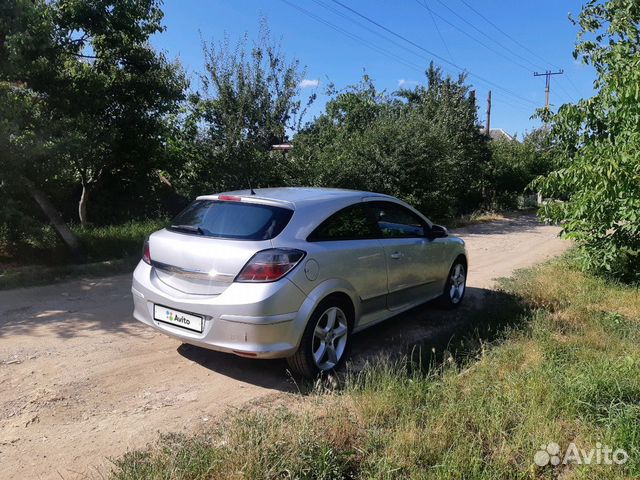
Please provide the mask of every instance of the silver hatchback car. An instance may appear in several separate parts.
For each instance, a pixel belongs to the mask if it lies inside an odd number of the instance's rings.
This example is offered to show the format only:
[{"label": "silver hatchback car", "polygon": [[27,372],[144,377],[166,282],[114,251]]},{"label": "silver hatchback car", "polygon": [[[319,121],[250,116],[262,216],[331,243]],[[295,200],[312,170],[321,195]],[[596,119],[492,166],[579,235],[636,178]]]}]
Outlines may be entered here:
[{"label": "silver hatchback car", "polygon": [[287,358],[292,370],[309,377],[336,369],[346,358],[352,334],[422,303],[438,298],[447,306],[455,307],[463,300],[466,284],[467,260],[463,239],[449,235],[446,229],[434,224],[413,208],[394,197],[375,193],[336,189],[296,188],[270,188],[200,196],[171,222],[170,226],[151,235],[145,243],[143,257],[133,275],[134,318],[186,343],[247,357],[262,358]]}]

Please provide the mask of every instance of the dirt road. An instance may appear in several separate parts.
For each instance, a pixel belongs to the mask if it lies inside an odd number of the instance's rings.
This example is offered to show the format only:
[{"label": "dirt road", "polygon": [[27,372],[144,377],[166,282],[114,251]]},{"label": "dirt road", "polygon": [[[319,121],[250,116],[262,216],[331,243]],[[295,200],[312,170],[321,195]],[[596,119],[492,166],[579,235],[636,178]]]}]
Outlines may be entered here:
[{"label": "dirt road", "polygon": [[[229,409],[275,392],[295,392],[295,385],[287,375],[285,361],[255,361],[187,347],[134,321],[131,316],[130,274],[99,279],[87,279],[49,286],[0,292],[0,478],[76,478],[103,472],[109,467],[108,457],[119,456],[128,449],[144,446],[161,432],[189,431],[206,424]],[[483,289],[490,289],[495,278],[510,275],[514,269],[525,267],[559,254],[567,247],[567,243],[557,238],[558,228],[538,224],[533,217],[523,216],[470,227],[456,231],[467,241],[470,262],[468,304],[481,304]],[[446,313],[424,306],[354,338],[354,357],[364,356],[389,344],[389,338],[402,337],[404,341],[416,341],[446,324]]]}]

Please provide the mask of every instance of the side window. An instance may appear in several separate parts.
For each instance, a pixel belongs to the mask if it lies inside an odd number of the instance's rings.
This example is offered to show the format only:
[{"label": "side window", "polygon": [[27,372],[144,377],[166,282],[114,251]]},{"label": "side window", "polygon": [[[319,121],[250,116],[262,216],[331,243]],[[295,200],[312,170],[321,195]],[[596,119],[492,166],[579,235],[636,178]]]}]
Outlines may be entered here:
[{"label": "side window", "polygon": [[308,241],[351,240],[377,238],[380,234],[372,217],[371,213],[361,202],[360,203],[347,207],[335,213],[315,229],[308,237]]},{"label": "side window", "polygon": [[425,222],[412,211],[398,204],[390,202],[371,202],[369,207],[373,210],[375,220],[384,238],[415,237],[421,237],[426,235],[426,227]]}]

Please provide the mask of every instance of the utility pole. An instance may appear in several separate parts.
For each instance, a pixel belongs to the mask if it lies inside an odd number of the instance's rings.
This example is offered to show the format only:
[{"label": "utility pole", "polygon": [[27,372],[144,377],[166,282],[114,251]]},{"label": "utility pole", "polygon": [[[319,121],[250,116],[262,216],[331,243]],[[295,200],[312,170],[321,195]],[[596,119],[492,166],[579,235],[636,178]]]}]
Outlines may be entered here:
[{"label": "utility pole", "polygon": [[491,109],[491,100],[492,94],[491,90],[488,91],[487,103],[486,122],[485,129],[485,133],[488,137],[490,135],[490,131]]},{"label": "utility pole", "polygon": [[544,76],[546,77],[545,100],[545,108],[549,109],[548,108],[549,106],[550,84],[551,76],[554,75],[559,75],[564,73],[562,69],[560,71],[554,72],[548,70],[544,73],[533,72],[535,77],[540,76]]}]

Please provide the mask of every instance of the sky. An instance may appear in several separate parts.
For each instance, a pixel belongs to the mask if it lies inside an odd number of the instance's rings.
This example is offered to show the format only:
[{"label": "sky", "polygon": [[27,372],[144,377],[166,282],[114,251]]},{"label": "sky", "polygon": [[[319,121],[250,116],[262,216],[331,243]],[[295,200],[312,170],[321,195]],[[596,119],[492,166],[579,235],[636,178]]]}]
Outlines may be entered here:
[{"label": "sky", "polygon": [[575,60],[572,55],[577,29],[568,19],[569,12],[577,17],[583,2],[576,0],[397,0],[393,1],[369,0],[165,0],[163,8],[166,30],[152,39],[153,44],[172,58],[178,58],[197,87],[197,77],[203,70],[202,40],[220,42],[227,35],[233,42],[246,33],[251,40],[258,37],[261,18],[266,18],[273,37],[280,42],[286,57],[298,59],[305,70],[301,88],[302,99],[316,92],[319,97],[307,114],[307,122],[322,112],[326,100],[325,89],[331,82],[339,89],[358,83],[365,73],[373,79],[378,89],[392,93],[402,86],[425,84],[424,70],[432,60],[446,72],[455,76],[465,70],[478,99],[478,114],[481,124],[485,122],[487,90],[492,90],[491,127],[522,135],[540,123],[530,118],[536,108],[545,105],[545,77],[534,77],[533,72],[564,70],[564,74],[551,76],[550,104],[555,109],[562,104],[593,95],[594,69]]}]

